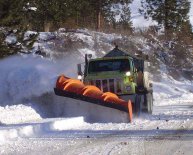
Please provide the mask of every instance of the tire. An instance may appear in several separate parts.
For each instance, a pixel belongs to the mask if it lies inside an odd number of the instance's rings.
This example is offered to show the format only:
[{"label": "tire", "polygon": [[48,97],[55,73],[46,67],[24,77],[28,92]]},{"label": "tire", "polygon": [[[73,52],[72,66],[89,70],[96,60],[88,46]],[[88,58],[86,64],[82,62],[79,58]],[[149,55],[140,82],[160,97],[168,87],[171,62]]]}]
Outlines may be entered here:
[{"label": "tire", "polygon": [[143,81],[144,85],[143,85],[146,90],[150,89],[149,88],[149,82],[150,84],[149,77],[149,73],[148,72],[144,72],[144,78],[143,76],[144,82]]},{"label": "tire", "polygon": [[153,109],[153,93],[152,92],[148,92],[145,96],[145,104],[147,108],[148,113],[152,113]]},{"label": "tire", "polygon": [[136,92],[138,94],[146,94],[148,89],[149,89],[149,82],[150,84],[149,77],[149,73],[148,72],[144,72],[142,76],[142,72],[141,74],[140,72],[137,83]]},{"label": "tire", "polygon": [[134,112],[138,117],[140,115],[142,107],[140,106],[142,106],[141,103],[141,95],[136,94],[135,99],[134,108]]}]

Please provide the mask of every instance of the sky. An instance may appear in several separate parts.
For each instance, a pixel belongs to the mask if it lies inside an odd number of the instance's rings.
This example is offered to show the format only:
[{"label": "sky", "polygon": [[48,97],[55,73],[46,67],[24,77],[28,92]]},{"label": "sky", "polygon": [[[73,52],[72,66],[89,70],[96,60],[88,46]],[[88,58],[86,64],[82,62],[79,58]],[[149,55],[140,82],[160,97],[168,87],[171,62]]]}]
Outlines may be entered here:
[{"label": "sky", "polygon": [[190,21],[193,27],[193,0],[189,0],[191,3],[191,8],[189,13]]}]

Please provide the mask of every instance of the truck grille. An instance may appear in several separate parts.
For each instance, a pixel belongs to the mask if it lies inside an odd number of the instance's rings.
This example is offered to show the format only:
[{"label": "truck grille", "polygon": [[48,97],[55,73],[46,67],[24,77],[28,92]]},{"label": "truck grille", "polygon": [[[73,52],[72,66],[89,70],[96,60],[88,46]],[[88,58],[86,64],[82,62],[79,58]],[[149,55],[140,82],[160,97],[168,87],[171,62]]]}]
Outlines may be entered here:
[{"label": "truck grille", "polygon": [[109,90],[109,92],[118,93],[116,94],[122,93],[122,89],[121,80],[119,79],[99,79],[101,80],[97,79],[99,80],[93,80],[89,82],[91,83],[89,84],[94,85],[104,92],[108,92]]}]

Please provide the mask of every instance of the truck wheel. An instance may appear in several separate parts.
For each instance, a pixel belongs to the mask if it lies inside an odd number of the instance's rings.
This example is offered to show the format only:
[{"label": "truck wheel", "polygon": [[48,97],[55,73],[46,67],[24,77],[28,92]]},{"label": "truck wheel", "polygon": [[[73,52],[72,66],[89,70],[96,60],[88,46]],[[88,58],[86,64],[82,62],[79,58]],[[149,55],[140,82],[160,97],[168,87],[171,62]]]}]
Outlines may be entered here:
[{"label": "truck wheel", "polygon": [[142,107],[141,102],[141,95],[136,94],[135,99],[134,109],[134,113],[138,116],[140,115],[141,109],[141,105]]},{"label": "truck wheel", "polygon": [[147,107],[147,109],[148,113],[152,113],[153,109],[153,93],[152,92],[148,92],[145,96],[145,104]]},{"label": "truck wheel", "polygon": [[[151,89],[150,86],[151,88],[150,83],[149,74],[146,70],[146,72],[144,72],[144,80],[143,78],[144,82],[144,85],[143,85],[146,91],[150,89]],[[146,92],[146,93],[147,93],[148,92]]]}]

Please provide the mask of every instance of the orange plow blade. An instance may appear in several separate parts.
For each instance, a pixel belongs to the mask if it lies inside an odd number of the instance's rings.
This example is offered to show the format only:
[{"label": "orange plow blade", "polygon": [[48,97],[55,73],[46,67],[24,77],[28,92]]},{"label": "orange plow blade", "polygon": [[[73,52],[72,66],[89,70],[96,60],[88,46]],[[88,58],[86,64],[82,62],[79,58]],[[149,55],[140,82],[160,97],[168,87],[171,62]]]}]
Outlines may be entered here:
[{"label": "orange plow blade", "polygon": [[74,79],[69,78],[63,75],[59,76],[56,83],[56,87],[54,89],[56,95],[65,97],[70,98],[76,99],[77,100],[81,100],[89,103],[97,104],[97,105],[106,107],[118,110],[124,112],[128,113],[128,118],[131,123],[132,119],[132,104],[130,100],[129,101],[125,101],[119,98],[116,94],[110,92],[106,92],[104,94],[98,87],[90,85],[86,85],[86,87],[81,81]]}]

